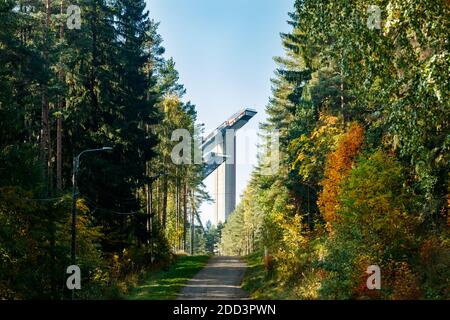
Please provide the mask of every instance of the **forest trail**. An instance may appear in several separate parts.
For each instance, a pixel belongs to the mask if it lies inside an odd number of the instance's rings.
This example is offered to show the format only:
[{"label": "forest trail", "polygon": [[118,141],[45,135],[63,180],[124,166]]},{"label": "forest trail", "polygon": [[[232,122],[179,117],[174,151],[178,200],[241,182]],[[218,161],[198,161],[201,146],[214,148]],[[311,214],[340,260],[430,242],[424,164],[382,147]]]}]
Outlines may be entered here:
[{"label": "forest trail", "polygon": [[185,287],[181,291],[178,299],[195,300],[213,300],[218,299],[223,300],[230,299],[247,299],[248,295],[241,287],[241,283],[247,267],[246,263],[237,257],[213,257],[203,269],[187,283]]}]

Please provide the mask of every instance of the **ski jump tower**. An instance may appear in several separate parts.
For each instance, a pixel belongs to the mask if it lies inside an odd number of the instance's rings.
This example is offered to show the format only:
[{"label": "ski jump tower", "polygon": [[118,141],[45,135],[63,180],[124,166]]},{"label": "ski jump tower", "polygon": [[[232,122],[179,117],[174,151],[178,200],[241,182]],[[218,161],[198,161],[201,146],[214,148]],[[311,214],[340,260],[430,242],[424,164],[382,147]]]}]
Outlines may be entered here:
[{"label": "ski jump tower", "polygon": [[218,127],[211,133],[202,140],[202,149],[205,163],[204,178],[208,177],[210,174],[214,174],[214,185],[215,203],[214,222],[216,225],[221,222],[225,222],[229,215],[235,210],[236,204],[236,131],[243,127],[249,120],[255,116],[257,112],[252,109],[246,108],[236,113]]}]

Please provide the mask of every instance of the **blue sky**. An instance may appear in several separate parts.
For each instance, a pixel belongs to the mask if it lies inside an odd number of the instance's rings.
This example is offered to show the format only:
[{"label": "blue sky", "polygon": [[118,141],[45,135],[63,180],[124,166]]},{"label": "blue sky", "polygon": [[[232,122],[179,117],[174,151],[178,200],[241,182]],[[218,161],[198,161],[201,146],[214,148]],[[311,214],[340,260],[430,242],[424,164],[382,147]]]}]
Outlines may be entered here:
[{"label": "blue sky", "polygon": [[[173,57],[180,75],[180,81],[188,91],[184,100],[190,100],[197,108],[199,122],[205,124],[206,132],[212,130],[241,108],[250,107],[257,110],[258,114],[245,128],[255,137],[259,123],[264,121],[266,117],[264,110],[270,96],[270,80],[276,67],[272,57],[283,54],[279,33],[291,30],[286,22],[288,18],[287,13],[292,10],[294,0],[146,0],[151,18],[160,23],[159,32],[164,40],[163,45],[166,49],[166,58]],[[250,163],[237,165],[237,194],[238,198],[245,188],[249,178],[256,155],[243,143],[242,135],[238,134],[237,151],[238,155],[249,154]],[[203,223],[212,218],[212,205],[204,204],[201,209]],[[212,178],[204,180],[212,197]]]}]

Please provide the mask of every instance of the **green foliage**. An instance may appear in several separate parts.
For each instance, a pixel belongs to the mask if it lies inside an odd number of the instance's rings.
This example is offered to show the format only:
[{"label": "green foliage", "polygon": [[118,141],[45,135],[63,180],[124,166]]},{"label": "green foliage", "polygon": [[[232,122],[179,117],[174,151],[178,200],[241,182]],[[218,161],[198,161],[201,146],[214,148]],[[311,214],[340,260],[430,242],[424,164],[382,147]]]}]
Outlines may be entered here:
[{"label": "green foliage", "polygon": [[[53,298],[59,299],[69,292],[61,292],[61,284],[65,283],[65,271],[70,262],[70,198],[66,197],[57,203],[44,202],[38,203],[29,198],[31,194],[19,188],[8,187],[0,189],[0,246],[1,258],[0,298],[7,299]],[[85,289],[82,294],[89,298],[94,290],[97,294],[102,285],[106,285],[109,278],[107,264],[102,260],[99,240],[102,235],[100,229],[92,225],[92,216],[87,212],[81,212],[78,222],[78,263],[83,272],[83,277]]]},{"label": "green foliage", "polygon": [[346,180],[342,182],[339,199],[340,205],[338,212],[341,218],[333,227],[333,233],[329,238],[327,246],[327,255],[324,259],[324,268],[330,272],[329,277],[322,284],[321,295],[327,298],[361,298],[360,293],[356,292],[357,287],[365,285],[361,281],[361,276],[369,265],[379,265],[383,275],[382,293],[386,299],[394,288],[390,282],[387,272],[389,265],[394,261],[409,262],[417,245],[414,235],[418,224],[417,217],[408,213],[410,195],[405,185],[405,179],[402,167],[399,162],[379,150],[368,157],[360,159]]},{"label": "green foliage", "polygon": [[[82,13],[81,29],[66,28],[68,2],[51,1],[0,1],[0,154],[0,252],[2,264],[0,268],[0,299],[42,298],[61,299],[70,295],[65,288],[66,268],[70,263],[70,193],[72,185],[73,158],[84,150],[106,146],[114,148],[111,153],[88,153],[81,156],[78,177],[77,261],[82,271],[82,290],[76,298],[119,296],[128,289],[126,283],[155,264],[170,260],[172,252],[186,248],[187,216],[207,197],[203,192],[199,166],[174,167],[166,156],[173,144],[170,140],[173,128],[184,128],[193,134],[196,120],[195,106],[181,101],[185,88],[180,84],[173,60],[163,58],[162,40],[157,31],[158,24],[151,20],[144,0],[81,0],[76,2]],[[191,192],[198,195],[191,200]]]},{"label": "green foliage", "polygon": [[264,219],[260,210],[255,210],[255,202],[261,199],[252,196],[254,186],[250,185],[244,193],[244,197],[233,214],[228,219],[224,225],[219,227],[222,229],[219,250],[222,254],[229,255],[245,255],[254,251],[260,244],[264,236],[262,233],[263,229]]},{"label": "green foliage", "polygon": [[[433,298],[449,298],[449,133],[448,72],[450,65],[448,46],[449,5],[444,0],[360,0],[351,2],[335,0],[296,0],[288,22],[292,30],[281,35],[285,56],[274,58],[277,66],[272,82],[272,95],[266,109],[269,118],[261,125],[263,136],[272,137],[274,129],[280,132],[280,169],[271,176],[265,175],[264,153],[239,206],[221,231],[208,226],[206,233],[197,216],[200,203],[210,199],[202,187],[202,166],[172,164],[169,153],[177,142],[171,140],[171,131],[182,127],[199,140],[195,106],[182,100],[185,93],[172,59],[165,60],[156,23],[149,18],[144,0],[77,0],[83,14],[81,29],[65,29],[66,14],[56,1],[0,1],[0,298],[64,298],[69,294],[64,289],[65,269],[69,262],[70,242],[69,191],[72,184],[73,156],[86,149],[111,145],[113,153],[82,156],[78,178],[79,197],[78,254],[83,273],[83,291],[78,298],[106,296],[119,297],[151,264],[168,262],[172,252],[191,250],[190,233],[193,229],[193,252],[213,252],[221,232],[220,249],[222,253],[244,255],[264,252],[268,270],[255,269],[258,296],[293,298]],[[366,267],[377,263],[382,269],[382,291],[368,291],[365,285]],[[381,28],[367,27],[368,9],[372,4],[381,7]]]},{"label": "green foliage", "polygon": [[[450,6],[443,1],[410,0],[406,1],[347,1],[297,0],[290,18],[291,32],[281,35],[285,56],[275,58],[277,66],[272,84],[272,96],[267,107],[268,120],[261,127],[269,137],[273,128],[280,131],[280,170],[272,176],[263,176],[264,161],[255,170],[241,204],[225,226],[222,242],[234,255],[265,251],[275,264],[273,279],[261,275],[256,277],[255,297],[283,297],[272,292],[292,292],[293,298],[388,299],[448,298],[449,279],[447,273],[450,263],[448,256],[449,133],[448,72],[450,64],[448,48],[448,21]],[[366,268],[372,264],[379,264],[382,274],[382,291],[371,291],[366,288]],[[255,246],[248,250],[246,246],[252,226],[244,224],[246,212],[260,228]],[[369,28],[367,8],[376,4],[381,10],[380,28]],[[358,130],[349,130],[353,124],[358,124]]]},{"label": "green foliage", "polygon": [[430,235],[422,241],[420,248],[417,268],[417,273],[419,274],[421,283],[423,283],[423,294],[426,299],[439,299],[444,298],[448,299],[450,296],[450,290],[448,284],[448,280],[450,277],[450,268],[448,267],[450,262],[450,240],[448,236],[444,235],[439,237],[434,235]]},{"label": "green foliage", "polygon": [[222,236],[221,234],[224,227],[223,223],[219,223],[217,226],[213,226],[210,221],[208,221],[206,226],[205,233],[205,249],[208,254],[213,254],[217,252],[218,252],[220,241]]}]

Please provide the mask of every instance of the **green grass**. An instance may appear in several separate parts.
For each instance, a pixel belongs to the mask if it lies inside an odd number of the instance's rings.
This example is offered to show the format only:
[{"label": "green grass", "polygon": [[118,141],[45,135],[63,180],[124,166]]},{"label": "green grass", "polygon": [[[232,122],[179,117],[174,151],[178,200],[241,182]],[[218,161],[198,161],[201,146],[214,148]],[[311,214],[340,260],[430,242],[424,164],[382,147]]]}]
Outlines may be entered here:
[{"label": "green grass", "polygon": [[319,236],[312,240],[309,245],[311,250],[298,257],[298,269],[303,271],[297,275],[289,271],[284,274],[278,273],[269,274],[264,267],[263,253],[259,252],[254,253],[245,257],[248,267],[243,282],[243,287],[250,295],[251,299],[277,300],[316,299],[320,298],[320,293],[321,279],[317,271],[313,266],[314,262],[319,260],[319,256],[324,255],[325,249],[324,242],[324,238]]},{"label": "green grass", "polygon": [[250,298],[258,300],[259,299],[271,300],[282,299],[277,291],[277,284],[275,280],[268,273],[264,267],[263,253],[257,252],[249,255],[245,258],[248,266],[244,278],[242,285],[244,290],[250,293]]},{"label": "green grass", "polygon": [[165,269],[150,273],[144,283],[131,290],[130,294],[126,299],[135,300],[168,300],[175,299],[183,286],[189,280],[206,265],[209,259],[209,256],[181,256],[176,258],[175,262]]},{"label": "green grass", "polygon": [[242,285],[243,289],[250,293],[250,299],[259,300],[263,299],[266,300],[281,300],[290,299],[289,290],[286,290],[285,286],[275,277],[268,274],[264,267],[263,253],[257,252],[245,257],[248,267],[245,274]]},{"label": "green grass", "polygon": [[245,257],[246,262],[248,267],[245,274],[242,285],[243,289],[250,293],[253,297],[256,291],[264,286],[266,278],[266,273],[264,269],[263,261],[262,257],[260,253],[254,253]]}]

